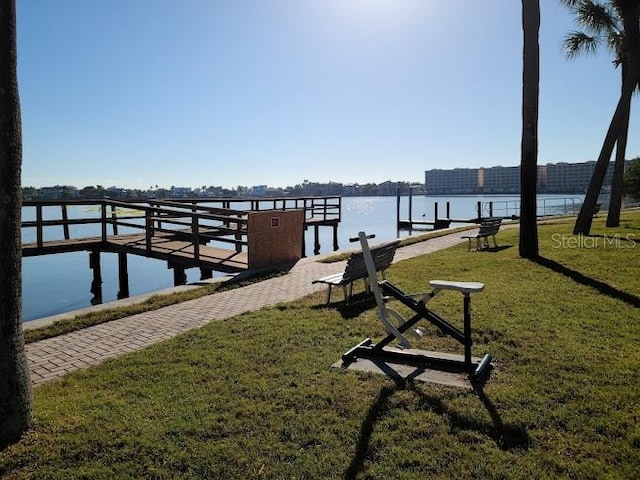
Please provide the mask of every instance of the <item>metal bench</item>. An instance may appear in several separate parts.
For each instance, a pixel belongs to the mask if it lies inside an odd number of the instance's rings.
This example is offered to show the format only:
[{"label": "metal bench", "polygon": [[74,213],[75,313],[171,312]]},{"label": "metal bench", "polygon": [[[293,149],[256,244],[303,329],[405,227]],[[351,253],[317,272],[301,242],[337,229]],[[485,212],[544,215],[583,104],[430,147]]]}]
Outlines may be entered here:
[{"label": "metal bench", "polygon": [[497,244],[495,236],[498,232],[500,228],[502,219],[499,218],[495,219],[490,219],[482,220],[477,234],[468,236],[463,236],[460,238],[465,238],[469,240],[468,251],[471,251],[471,243],[474,238],[476,241],[476,250],[480,250],[483,248],[490,248],[489,236],[493,238],[494,245],[497,249]]},{"label": "metal bench", "polygon": [[[312,281],[313,284],[319,283],[323,283],[328,286],[326,298],[326,304],[330,303],[332,287],[337,286],[341,286],[343,290],[345,302],[350,302],[352,295],[353,282],[360,279],[364,280],[366,291],[370,290],[369,280],[363,252],[359,251],[351,254],[348,259],[345,268],[343,272],[334,274],[318,279]],[[387,243],[371,248],[371,253],[376,271],[381,273],[384,279],[385,271],[391,264],[400,241],[397,240],[392,242]]]}]

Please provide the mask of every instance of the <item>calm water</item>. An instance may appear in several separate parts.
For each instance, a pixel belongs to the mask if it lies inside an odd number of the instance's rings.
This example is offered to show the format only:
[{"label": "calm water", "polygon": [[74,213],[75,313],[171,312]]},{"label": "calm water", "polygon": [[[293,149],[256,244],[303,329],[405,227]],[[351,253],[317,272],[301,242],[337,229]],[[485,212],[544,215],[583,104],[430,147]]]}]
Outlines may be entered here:
[{"label": "calm water", "polygon": [[[89,291],[92,278],[87,251],[27,258],[23,258],[23,320],[28,321],[90,306],[92,296]],[[340,248],[351,248],[347,238],[355,236],[361,230],[375,234],[378,242],[397,238],[396,223],[396,197],[343,197],[342,202],[342,221],[338,229]],[[439,217],[445,217],[445,201],[450,201],[452,218],[472,218],[476,216],[476,203],[494,201],[494,214],[504,216],[518,213],[518,196],[496,196],[413,197],[412,220],[433,219],[434,202],[439,202]],[[128,267],[131,296],[162,290],[173,286],[173,274],[165,262],[128,255]],[[118,289],[117,255],[102,253],[103,302],[115,301]],[[557,208],[571,208],[574,201],[577,209],[583,196],[576,196],[565,202],[566,195],[550,195],[539,197],[539,213],[560,213]],[[320,228],[321,253],[330,252],[332,248],[332,232],[330,228]],[[188,269],[187,274],[188,282],[199,281],[200,269]],[[400,218],[408,219],[408,198],[402,197]],[[307,255],[312,255],[313,241],[313,228],[307,232]],[[76,216],[87,216],[87,210],[83,207],[77,207]],[[24,233],[23,242],[35,241]],[[70,234],[77,236],[81,233],[75,230]],[[408,232],[402,232],[400,236],[407,236]],[[85,226],[79,226],[73,228],[92,228]],[[488,211],[484,211],[483,216],[489,215]],[[72,219],[75,213],[69,212]]]}]

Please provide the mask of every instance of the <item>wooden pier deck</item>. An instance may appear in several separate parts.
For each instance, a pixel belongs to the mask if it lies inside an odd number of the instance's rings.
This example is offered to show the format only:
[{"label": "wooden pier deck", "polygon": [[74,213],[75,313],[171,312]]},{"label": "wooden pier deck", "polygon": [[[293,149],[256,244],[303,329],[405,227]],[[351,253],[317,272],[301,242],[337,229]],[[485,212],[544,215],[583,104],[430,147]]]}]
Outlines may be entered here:
[{"label": "wooden pier deck", "polygon": [[150,249],[147,244],[147,236],[143,234],[119,235],[108,236],[105,241],[100,237],[93,237],[47,241],[40,246],[36,243],[23,244],[22,253],[24,257],[84,251],[99,251],[109,253],[117,253],[132,254],[165,261],[183,268],[197,267],[227,273],[238,273],[248,269],[248,256],[246,252],[237,252],[233,250],[202,245],[197,245],[198,255],[196,255],[196,244],[190,241],[180,240],[181,234],[171,234],[163,233],[153,236],[150,240]]},{"label": "wooden pier deck", "polygon": [[59,201],[25,201],[22,208],[31,209],[22,224],[23,239],[22,250],[23,257],[85,251],[90,255],[90,266],[94,274],[91,291],[99,292],[101,281],[100,253],[118,253],[120,288],[119,299],[128,296],[127,255],[131,254],[166,261],[169,268],[174,269],[174,281],[177,286],[186,282],[185,268],[200,268],[202,279],[211,278],[213,271],[225,273],[238,273],[250,270],[260,270],[301,258],[305,254],[304,231],[311,225],[315,230],[315,251],[319,250],[318,229],[321,225],[334,228],[334,249],[337,249],[337,227],[340,221],[340,197],[313,197],[309,198],[263,199],[151,199],[143,201],[88,200],[84,201],[63,200]]}]

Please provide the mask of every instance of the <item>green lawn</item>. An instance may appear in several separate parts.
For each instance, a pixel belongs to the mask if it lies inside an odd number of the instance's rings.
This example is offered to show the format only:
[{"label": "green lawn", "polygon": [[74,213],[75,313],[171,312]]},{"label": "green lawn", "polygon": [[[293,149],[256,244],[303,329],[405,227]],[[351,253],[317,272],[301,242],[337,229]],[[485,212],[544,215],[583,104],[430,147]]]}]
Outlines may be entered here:
[{"label": "green lawn", "polygon": [[[422,383],[397,384],[384,377],[330,368],[343,352],[369,335],[379,340],[383,333],[372,304],[364,300],[348,310],[324,307],[322,292],[303,300],[222,321],[35,389],[35,426],[21,442],[0,453],[0,478],[370,478],[374,479],[433,478],[640,478],[640,212],[626,213],[620,229],[605,229],[598,218],[593,238],[573,238],[571,220],[540,226],[541,262],[518,259],[516,229],[498,233],[498,251],[468,252],[466,244],[391,266],[386,277],[405,291],[423,291],[429,278],[484,281],[487,289],[473,297],[474,354],[492,353],[495,367],[484,389],[476,392]],[[429,304],[448,318],[460,318],[460,295],[445,292]],[[431,330],[416,347],[458,351],[451,342]]]}]

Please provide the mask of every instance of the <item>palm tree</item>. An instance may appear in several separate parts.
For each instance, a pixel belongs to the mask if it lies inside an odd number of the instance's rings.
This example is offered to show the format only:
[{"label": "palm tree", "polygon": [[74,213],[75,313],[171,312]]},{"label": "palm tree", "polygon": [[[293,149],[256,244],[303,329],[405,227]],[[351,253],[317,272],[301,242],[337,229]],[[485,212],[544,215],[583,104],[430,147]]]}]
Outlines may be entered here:
[{"label": "palm tree", "polygon": [[0,253],[0,340],[0,449],[16,441],[31,425],[31,390],[22,332],[21,315],[22,311],[21,298],[21,192],[20,183],[22,150],[21,145],[21,124],[17,77],[16,21],[15,0],[0,0]]},{"label": "palm tree", "polygon": [[[624,85],[627,67],[625,38],[623,24],[617,10],[611,5],[585,0],[579,2],[563,0],[563,4],[573,4],[569,7],[574,13],[578,23],[584,27],[586,31],[572,31],[565,37],[564,50],[567,57],[571,59],[585,53],[595,53],[603,43],[612,53],[614,57],[612,62],[615,68],[621,67],[622,86]],[[614,227],[619,225],[619,221],[622,197],[626,147],[629,122],[629,115],[626,111],[622,118],[618,134],[612,188],[607,221],[607,226]]]},{"label": "palm tree", "polygon": [[606,4],[590,0],[560,0],[574,12],[580,24],[585,28],[587,32],[571,31],[565,39],[564,50],[568,57],[572,58],[582,53],[593,52],[604,42],[614,55],[613,65],[621,67],[622,81],[622,89],[619,103],[611,123],[601,151],[582,207],[574,228],[575,234],[589,234],[592,218],[614,146],[617,145],[610,205],[607,221],[607,226],[618,226],[622,197],[625,157],[631,100],[631,95],[638,85],[638,68],[640,39],[638,38],[639,0],[611,0]]},{"label": "palm tree", "polygon": [[540,13],[539,0],[522,0],[523,56],[523,87],[522,118],[523,122],[521,148],[521,202],[519,252],[521,257],[535,259],[538,255],[537,215],[536,208],[537,183],[538,125],[539,83],[539,41]]}]

